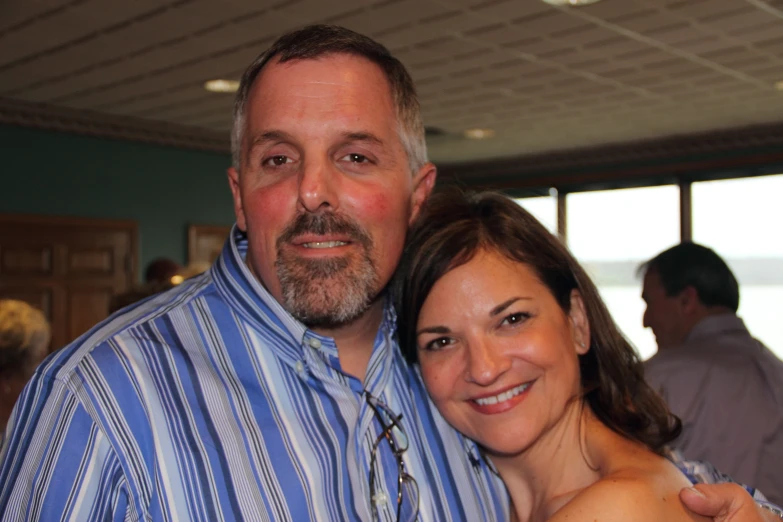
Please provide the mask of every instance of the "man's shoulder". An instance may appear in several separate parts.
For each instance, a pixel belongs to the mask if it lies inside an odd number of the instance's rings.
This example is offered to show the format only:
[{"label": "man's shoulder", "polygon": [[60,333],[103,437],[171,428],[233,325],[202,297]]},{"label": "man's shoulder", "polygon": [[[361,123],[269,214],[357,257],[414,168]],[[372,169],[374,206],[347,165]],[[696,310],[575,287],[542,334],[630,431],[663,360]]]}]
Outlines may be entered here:
[{"label": "man's shoulder", "polygon": [[[150,346],[150,337],[155,337],[153,344],[159,344],[166,337],[161,330],[161,325],[172,324],[172,318],[186,311],[198,298],[207,298],[214,294],[214,287],[208,277],[199,277],[167,291],[155,295],[118,311],[83,334],[72,342],[56,351],[39,367],[39,371],[56,380],[68,381],[84,370],[86,365],[93,365],[98,361],[103,365],[110,366],[119,362],[118,351],[138,351]],[[167,341],[166,346],[171,349],[179,349],[179,344]]]},{"label": "man's shoulder", "polygon": [[686,353],[686,350],[675,347],[659,351],[643,363],[646,378],[653,374],[663,372],[667,374],[682,368],[686,361],[693,362],[693,356]]},{"label": "man's shoulder", "polygon": [[717,342],[713,341],[703,341],[701,340],[697,342],[693,341],[686,341],[678,345],[660,350],[644,363],[645,370],[660,368],[666,368],[667,371],[688,365],[698,365],[704,363],[715,363],[716,350],[720,349]]}]

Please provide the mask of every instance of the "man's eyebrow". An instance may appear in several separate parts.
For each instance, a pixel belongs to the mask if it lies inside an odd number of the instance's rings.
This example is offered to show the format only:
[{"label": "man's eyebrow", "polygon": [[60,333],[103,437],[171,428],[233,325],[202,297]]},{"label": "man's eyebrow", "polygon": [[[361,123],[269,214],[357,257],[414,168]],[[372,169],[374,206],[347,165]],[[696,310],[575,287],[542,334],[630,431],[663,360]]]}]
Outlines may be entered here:
[{"label": "man's eyebrow", "polygon": [[288,141],[292,138],[288,134],[283,131],[275,130],[271,130],[255,135],[252,139],[250,145],[251,150],[256,147],[263,144],[273,141]]},{"label": "man's eyebrow", "polygon": [[342,135],[347,141],[356,142],[367,142],[373,144],[380,145],[384,144],[383,140],[374,134],[367,132],[346,132]]}]

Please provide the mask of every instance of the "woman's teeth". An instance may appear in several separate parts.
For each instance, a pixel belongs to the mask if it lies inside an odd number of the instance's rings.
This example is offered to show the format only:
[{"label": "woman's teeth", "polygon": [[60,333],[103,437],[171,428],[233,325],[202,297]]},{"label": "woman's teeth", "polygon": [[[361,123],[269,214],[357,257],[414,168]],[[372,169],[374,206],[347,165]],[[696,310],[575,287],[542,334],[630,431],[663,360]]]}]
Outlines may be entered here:
[{"label": "woman's teeth", "polygon": [[494,396],[475,399],[475,402],[482,406],[487,405],[492,405],[506,401],[522,393],[529,387],[531,383],[525,383],[516,387]]}]

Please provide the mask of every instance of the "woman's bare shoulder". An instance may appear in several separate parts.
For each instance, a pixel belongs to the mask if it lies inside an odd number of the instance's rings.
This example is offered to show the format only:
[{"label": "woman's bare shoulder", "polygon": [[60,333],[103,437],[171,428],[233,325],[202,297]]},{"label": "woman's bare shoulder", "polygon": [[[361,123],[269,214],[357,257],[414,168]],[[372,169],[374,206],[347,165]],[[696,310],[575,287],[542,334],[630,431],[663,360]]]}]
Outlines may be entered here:
[{"label": "woman's bare shoulder", "polygon": [[682,504],[679,499],[679,491],[691,484],[672,465],[665,463],[651,467],[623,469],[607,476],[582,491],[553,515],[548,522],[569,522],[587,520],[599,520],[603,522],[658,522],[662,520],[673,522],[702,522],[710,519],[692,514]]}]

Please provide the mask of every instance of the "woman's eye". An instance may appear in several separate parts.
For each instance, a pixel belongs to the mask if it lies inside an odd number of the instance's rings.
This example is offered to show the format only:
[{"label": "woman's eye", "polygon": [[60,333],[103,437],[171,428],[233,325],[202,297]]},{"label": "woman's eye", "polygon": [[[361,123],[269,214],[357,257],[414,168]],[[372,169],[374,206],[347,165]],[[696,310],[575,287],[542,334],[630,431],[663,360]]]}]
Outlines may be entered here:
[{"label": "woman's eye", "polygon": [[429,351],[437,351],[450,345],[454,342],[451,338],[442,337],[433,340],[427,343],[424,348]]},{"label": "woman's eye", "polygon": [[284,155],[276,155],[268,158],[264,161],[264,165],[269,166],[281,166],[285,164],[290,162],[291,160],[290,158]]},{"label": "woman's eye", "polygon": [[514,325],[519,324],[523,322],[530,317],[530,314],[523,312],[518,312],[508,316],[503,320],[502,324]]}]

